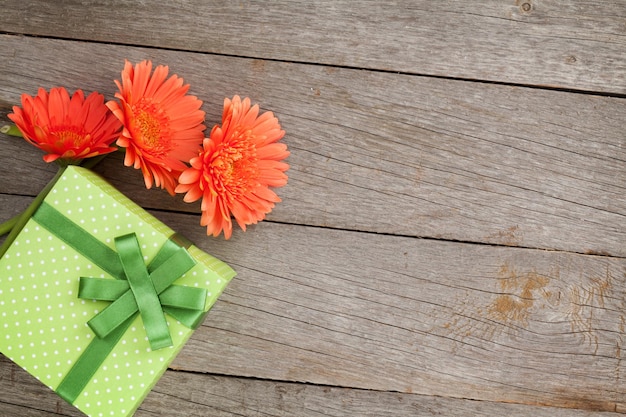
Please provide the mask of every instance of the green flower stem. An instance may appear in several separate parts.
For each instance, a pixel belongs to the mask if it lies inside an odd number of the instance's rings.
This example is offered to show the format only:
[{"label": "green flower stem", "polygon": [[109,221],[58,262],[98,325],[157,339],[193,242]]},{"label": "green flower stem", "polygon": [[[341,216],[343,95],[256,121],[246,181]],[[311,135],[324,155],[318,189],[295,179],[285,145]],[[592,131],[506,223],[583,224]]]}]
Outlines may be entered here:
[{"label": "green flower stem", "polygon": [[0,236],[2,236],[10,232],[18,221],[21,215],[21,213],[4,222],[0,224]]},{"label": "green flower stem", "polygon": [[61,176],[65,170],[65,167],[60,167],[55,176],[37,196],[34,200],[21,215],[17,216],[17,219],[5,241],[0,248],[0,258],[2,258],[17,236],[31,217],[39,207],[45,198]]},{"label": "green flower stem", "polygon": [[3,133],[10,136],[23,137],[23,136],[21,132],[15,125],[5,125],[0,128],[0,133]]}]

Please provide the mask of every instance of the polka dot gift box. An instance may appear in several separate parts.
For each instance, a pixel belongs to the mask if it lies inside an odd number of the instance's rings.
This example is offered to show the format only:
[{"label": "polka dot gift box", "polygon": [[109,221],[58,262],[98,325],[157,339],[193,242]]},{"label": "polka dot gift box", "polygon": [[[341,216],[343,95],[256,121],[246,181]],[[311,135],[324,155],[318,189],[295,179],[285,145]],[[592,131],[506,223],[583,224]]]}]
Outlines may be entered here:
[{"label": "polka dot gift box", "polygon": [[69,166],[58,180],[34,215],[26,224],[0,261],[0,351],[89,416],[129,416],[134,412],[199,324],[235,273],[229,266],[195,247],[120,193],[96,174],[84,168]]}]

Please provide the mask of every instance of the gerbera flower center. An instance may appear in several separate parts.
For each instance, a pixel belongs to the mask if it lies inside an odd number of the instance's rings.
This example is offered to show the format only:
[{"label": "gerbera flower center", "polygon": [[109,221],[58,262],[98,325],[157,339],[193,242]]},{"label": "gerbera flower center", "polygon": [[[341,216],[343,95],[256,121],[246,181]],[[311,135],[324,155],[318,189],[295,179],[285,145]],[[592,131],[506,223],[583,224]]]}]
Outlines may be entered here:
[{"label": "gerbera flower center", "polygon": [[67,128],[61,128],[63,129],[56,130],[50,133],[56,138],[56,143],[60,146],[67,147],[69,146],[77,148],[81,147],[89,143],[91,136],[81,131],[77,131],[77,129]]},{"label": "gerbera flower center", "polygon": [[245,131],[238,135],[235,134],[230,142],[222,143],[213,156],[209,168],[208,178],[212,178],[215,191],[219,193],[225,192],[236,196],[244,194],[258,185],[259,172],[258,165],[258,159],[256,153],[256,147],[249,138],[251,131]]},{"label": "gerbera flower center", "polygon": [[138,145],[154,154],[161,155],[165,154],[171,150],[171,136],[169,126],[169,118],[160,107],[150,101],[142,98],[138,103],[133,106],[132,110],[134,118],[134,130],[132,133],[137,140]]}]

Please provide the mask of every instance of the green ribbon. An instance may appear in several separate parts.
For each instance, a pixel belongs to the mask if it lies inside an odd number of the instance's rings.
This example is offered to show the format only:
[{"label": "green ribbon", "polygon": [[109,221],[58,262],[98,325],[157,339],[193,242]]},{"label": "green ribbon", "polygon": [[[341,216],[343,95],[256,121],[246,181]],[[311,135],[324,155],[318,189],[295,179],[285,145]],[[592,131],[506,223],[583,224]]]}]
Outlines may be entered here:
[{"label": "green ribbon", "polygon": [[156,350],[173,345],[163,312],[166,312],[188,327],[194,328],[203,317],[207,293],[205,289],[172,285],[173,282],[195,265],[195,262],[184,249],[179,247],[169,258],[150,274],[144,263],[135,233],[115,238],[115,243],[127,280],[117,280],[81,277],[78,298],[113,301],[114,302],[87,323],[98,337],[105,337],[139,310],[152,349]]},{"label": "green ribbon", "polygon": [[137,314],[141,316],[152,350],[173,346],[164,314],[165,312],[191,329],[197,328],[205,316],[206,289],[174,285],[172,283],[196,264],[184,247],[179,246],[180,239],[175,235],[165,242],[150,264],[146,267],[135,233],[116,237],[115,244],[117,252],[102,243],[44,201],[33,216],[34,220],[116,279],[81,277],[79,285],[79,297],[83,298],[112,301],[112,303],[87,322],[97,336],[87,347],[57,389],[57,393],[69,403],[73,403],[134,320]]}]

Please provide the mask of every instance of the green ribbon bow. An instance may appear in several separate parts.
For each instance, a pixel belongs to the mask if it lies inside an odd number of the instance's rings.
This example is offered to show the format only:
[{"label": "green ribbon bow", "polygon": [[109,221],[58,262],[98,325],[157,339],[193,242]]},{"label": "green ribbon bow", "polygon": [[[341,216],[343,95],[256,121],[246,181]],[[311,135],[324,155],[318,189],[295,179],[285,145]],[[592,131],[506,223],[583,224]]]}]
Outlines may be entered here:
[{"label": "green ribbon bow", "polygon": [[173,345],[163,312],[166,312],[189,328],[196,328],[205,315],[204,309],[207,295],[206,289],[180,286],[171,284],[196,264],[185,249],[177,246],[168,258],[150,272],[144,262],[136,235],[132,233],[115,238],[115,245],[125,274],[124,279],[115,280],[99,278],[80,277],[78,298],[114,301],[87,323],[98,337],[104,338],[138,312],[140,313],[152,350],[156,350]]},{"label": "green ribbon bow", "polygon": [[164,312],[191,329],[197,328],[206,314],[204,310],[207,294],[207,289],[181,286],[171,284],[195,265],[195,261],[183,246],[189,244],[180,242],[181,238],[175,235],[168,239],[151,262],[146,267],[135,233],[115,238],[116,252],[77,225],[44,201],[31,218],[116,279],[80,277],[79,297],[113,302],[87,322],[97,336],[87,347],[72,367],[56,390],[59,395],[70,403],[74,401],[130,326],[137,314],[141,316],[152,350],[158,349],[172,345]]}]

